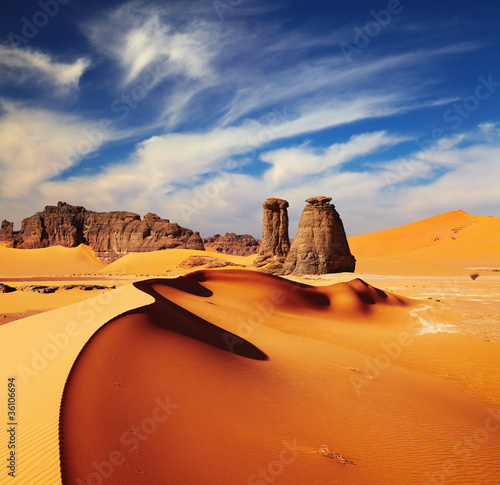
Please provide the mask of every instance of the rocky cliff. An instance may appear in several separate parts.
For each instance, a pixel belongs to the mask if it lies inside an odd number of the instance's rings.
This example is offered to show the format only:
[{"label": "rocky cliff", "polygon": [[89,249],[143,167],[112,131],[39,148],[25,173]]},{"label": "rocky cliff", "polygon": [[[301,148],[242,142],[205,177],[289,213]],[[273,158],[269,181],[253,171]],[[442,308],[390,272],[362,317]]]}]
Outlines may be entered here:
[{"label": "rocky cliff", "polygon": [[163,249],[182,248],[204,250],[203,241],[198,233],[150,213],[141,220],[140,215],[129,212],[114,212],[102,213],[90,211],[80,206],[73,206],[60,201],[57,206],[47,206],[43,211],[23,220],[21,232],[13,232],[13,225],[7,221],[3,221],[0,236],[0,241],[17,248],[30,249],[59,245],[67,247],[75,247],[82,243],[90,246],[100,260],[107,264],[130,252],[144,252]]},{"label": "rocky cliff", "polygon": [[222,253],[242,256],[246,256],[254,254],[258,252],[260,247],[260,242],[250,235],[246,234],[242,235],[238,235],[234,233],[227,233],[223,236],[217,234],[213,236],[202,239],[205,246],[214,248],[218,252]]},{"label": "rocky cliff", "polygon": [[347,272],[353,272],[355,268],[355,259],[350,251],[342,221],[333,204],[329,204],[331,198],[322,196],[306,199],[307,204],[302,214],[299,224],[299,230],[287,256],[283,269],[283,274],[317,274]]}]

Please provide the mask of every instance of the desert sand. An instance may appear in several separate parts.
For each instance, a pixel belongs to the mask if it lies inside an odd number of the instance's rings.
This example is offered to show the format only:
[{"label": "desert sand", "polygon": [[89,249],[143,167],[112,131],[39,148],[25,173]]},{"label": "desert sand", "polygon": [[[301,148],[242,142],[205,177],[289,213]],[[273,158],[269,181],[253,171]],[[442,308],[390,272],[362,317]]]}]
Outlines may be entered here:
[{"label": "desert sand", "polygon": [[[0,312],[54,309],[0,326],[1,375],[16,377],[18,403],[17,452],[17,483],[204,484],[332,484],[498,484],[500,474],[500,276],[494,248],[496,218],[477,218],[475,223],[454,233],[465,213],[455,212],[442,215],[451,225],[426,223],[420,227],[420,240],[404,225],[399,238],[378,233],[349,239],[358,263],[357,272],[281,279],[248,268],[253,259],[208,253],[243,266],[195,271],[178,267],[185,258],[204,252],[173,250],[129,255],[104,268],[83,246],[65,251],[28,250],[9,254],[7,266],[0,266],[0,281],[16,286],[28,284],[62,284],[82,281],[118,287],[113,290],[90,292],[67,290],[45,295],[22,291],[0,295]],[[23,263],[32,251],[47,251],[36,272]],[[486,268],[475,281],[469,277],[470,267]],[[430,238],[451,233],[458,237],[428,242]],[[442,263],[438,251],[454,256]]]},{"label": "desert sand", "polygon": [[82,244],[75,248],[67,248],[59,246],[37,249],[25,250],[5,247],[0,245],[0,276],[5,277],[5,276],[50,275],[66,275],[96,272],[106,266],[96,258],[92,249],[87,246]]},{"label": "desert sand", "polygon": [[351,251],[358,257],[393,257],[470,268],[500,268],[500,217],[474,216],[459,210],[449,212],[424,220],[391,229],[359,236],[348,238]]}]

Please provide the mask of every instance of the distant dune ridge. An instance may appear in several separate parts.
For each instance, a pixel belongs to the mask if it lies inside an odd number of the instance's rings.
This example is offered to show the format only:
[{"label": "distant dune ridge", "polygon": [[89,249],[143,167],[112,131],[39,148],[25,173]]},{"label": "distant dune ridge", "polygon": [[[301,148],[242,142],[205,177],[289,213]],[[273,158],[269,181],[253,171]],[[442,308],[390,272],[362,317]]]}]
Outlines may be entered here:
[{"label": "distant dune ridge", "polygon": [[28,250],[6,247],[0,245],[0,276],[26,276],[49,275],[67,275],[87,273],[95,273],[105,268],[105,264],[98,260],[90,247],[80,244],[78,247],[70,248],[59,246]]},{"label": "distant dune ridge", "polygon": [[142,220],[138,214],[127,212],[118,212],[100,213],[87,210],[83,207],[70,205],[61,201],[55,206],[47,206],[43,211],[23,220],[21,232],[14,232],[12,223],[3,220],[0,235],[0,242],[22,249],[32,249],[53,246],[75,247],[82,243],[90,246],[99,260],[109,263],[130,252],[143,252],[180,247],[199,250],[204,250],[203,242],[198,232],[187,229],[151,213],[146,214]]},{"label": "distant dune ridge", "polygon": [[403,258],[408,260],[462,267],[481,268],[500,268],[500,217],[470,215],[459,209],[413,223],[382,231],[348,238],[350,246],[356,256],[362,258]]}]

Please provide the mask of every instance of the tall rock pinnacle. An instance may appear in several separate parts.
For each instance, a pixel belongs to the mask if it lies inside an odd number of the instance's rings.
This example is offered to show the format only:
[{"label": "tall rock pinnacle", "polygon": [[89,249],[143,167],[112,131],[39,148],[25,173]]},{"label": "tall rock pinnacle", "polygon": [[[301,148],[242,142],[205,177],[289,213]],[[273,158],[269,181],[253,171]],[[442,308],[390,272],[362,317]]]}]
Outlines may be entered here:
[{"label": "tall rock pinnacle", "polygon": [[306,199],[307,204],[303,211],[299,224],[299,230],[286,259],[283,269],[283,274],[317,274],[347,272],[353,272],[355,268],[355,259],[350,250],[342,222],[333,204],[329,204],[331,198],[322,196]]},{"label": "tall rock pinnacle", "polygon": [[255,266],[259,267],[272,263],[268,269],[275,269],[274,266],[281,268],[290,249],[290,245],[288,233],[288,214],[287,209],[289,205],[286,200],[275,198],[268,198],[263,204],[263,235],[262,242],[259,254],[254,263]]}]

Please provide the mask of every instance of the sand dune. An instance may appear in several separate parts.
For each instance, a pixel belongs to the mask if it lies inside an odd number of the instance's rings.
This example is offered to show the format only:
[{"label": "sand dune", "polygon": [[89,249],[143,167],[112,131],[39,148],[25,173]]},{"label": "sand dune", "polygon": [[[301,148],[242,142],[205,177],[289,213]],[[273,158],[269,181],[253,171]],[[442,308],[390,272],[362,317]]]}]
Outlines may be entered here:
[{"label": "sand dune", "polygon": [[102,269],[100,273],[113,274],[150,274],[159,275],[171,273],[174,274],[183,274],[192,271],[192,269],[178,267],[180,264],[190,256],[208,256],[224,260],[243,265],[251,265],[256,255],[246,256],[238,256],[218,253],[211,251],[210,252],[186,249],[174,249],[140,253],[130,253]]},{"label": "sand dune", "polygon": [[[256,256],[242,257],[209,252],[210,256],[245,265],[246,269],[204,270],[178,277],[138,281],[141,275],[177,275],[191,271],[178,265],[190,256],[206,255],[205,251],[172,250],[130,254],[104,268],[88,247],[21,250],[0,247],[0,274],[16,284],[27,278],[54,275],[93,273],[123,286],[71,305],[0,326],[0,369],[3,376],[16,376],[19,400],[18,455],[18,483],[111,484],[319,484],[497,484],[500,476],[500,343],[474,338],[461,332],[494,340],[498,334],[498,279],[493,272],[472,282],[467,266],[493,267],[497,264],[498,218],[476,217],[457,211],[399,228],[350,239],[351,247],[358,260],[357,271],[395,291],[380,290],[351,274],[330,275],[310,285],[260,273],[249,266]],[[71,303],[89,296],[78,289],[44,295],[21,292],[0,295],[2,309],[22,310],[28,303],[44,309]]]},{"label": "sand dune", "polygon": [[[329,286],[311,287],[255,272],[229,270],[200,272],[170,280],[149,280],[134,285],[155,302],[126,312],[100,329],[82,350],[66,384],[60,420],[63,483],[87,483],[107,476],[107,483],[211,483],[361,484],[424,484],[446,477],[446,483],[498,483],[500,436],[492,432],[500,390],[498,374],[490,371],[500,364],[499,345],[456,334],[440,334],[438,345],[431,335],[419,335],[421,320],[408,316],[423,303],[378,290],[357,279]],[[317,453],[322,444],[347,460],[347,464]],[[466,366],[475,367],[473,378],[459,372]]]},{"label": "sand dune", "polygon": [[491,267],[500,268],[500,218],[496,217],[470,215],[462,211],[453,211],[424,220],[379,232],[348,238],[351,250],[357,257],[378,257],[401,258],[462,267]]},{"label": "sand dune", "polygon": [[129,285],[86,301],[23,319],[0,326],[0,372],[2,376],[16,376],[18,421],[16,450],[18,459],[17,468],[18,474],[13,481],[24,485],[61,483],[59,453],[58,422],[63,389],[71,368],[79,352],[95,331],[118,314],[153,301],[150,296]]},{"label": "sand dune", "polygon": [[60,246],[27,250],[11,248],[0,246],[0,276],[23,276],[46,275],[63,275],[74,274],[93,273],[102,269],[105,265],[96,258],[91,248],[82,244],[75,248],[67,248]]}]

